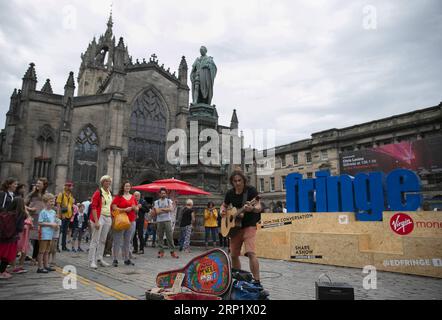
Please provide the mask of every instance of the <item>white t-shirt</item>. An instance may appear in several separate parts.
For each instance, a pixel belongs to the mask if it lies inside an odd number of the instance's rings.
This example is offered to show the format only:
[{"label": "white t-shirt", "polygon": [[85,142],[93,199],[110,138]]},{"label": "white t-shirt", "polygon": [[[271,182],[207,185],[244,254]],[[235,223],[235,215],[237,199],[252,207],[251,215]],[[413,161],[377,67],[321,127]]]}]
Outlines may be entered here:
[{"label": "white t-shirt", "polygon": [[[154,208],[158,209],[159,208],[167,208],[172,205],[172,201],[170,199],[166,198],[164,200],[160,199],[155,201],[154,206]],[[160,222],[171,221],[171,216],[170,212],[162,212],[164,213],[159,213],[157,216],[157,220],[155,221]]]},{"label": "white t-shirt", "polygon": [[84,205],[85,208],[84,209],[85,214],[86,213],[88,213],[88,209],[91,203],[89,200],[87,200],[81,203]]}]

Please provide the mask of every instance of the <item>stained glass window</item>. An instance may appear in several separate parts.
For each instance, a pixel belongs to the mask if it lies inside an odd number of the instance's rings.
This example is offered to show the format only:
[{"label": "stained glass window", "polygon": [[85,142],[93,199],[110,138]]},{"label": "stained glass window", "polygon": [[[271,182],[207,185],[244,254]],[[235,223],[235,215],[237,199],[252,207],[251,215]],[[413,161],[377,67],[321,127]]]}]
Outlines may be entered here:
[{"label": "stained glass window", "polygon": [[165,108],[160,99],[152,90],[148,90],[141,95],[134,103],[130,121],[128,151],[128,157],[132,160],[138,163],[148,163],[151,158],[157,163],[161,164],[165,162],[166,125],[166,115]]},{"label": "stained glass window", "polygon": [[98,154],[98,140],[97,136],[95,132],[91,126],[86,126],[80,133],[76,140],[74,154],[74,181],[79,182],[95,184],[96,183]]}]

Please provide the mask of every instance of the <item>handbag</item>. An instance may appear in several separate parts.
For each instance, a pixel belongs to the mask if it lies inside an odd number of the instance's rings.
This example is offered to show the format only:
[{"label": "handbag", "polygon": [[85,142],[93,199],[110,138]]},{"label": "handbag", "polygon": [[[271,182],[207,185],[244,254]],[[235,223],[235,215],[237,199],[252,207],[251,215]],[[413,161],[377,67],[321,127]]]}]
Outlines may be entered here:
[{"label": "handbag", "polygon": [[118,210],[115,210],[112,214],[113,218],[114,216],[113,223],[113,229],[116,231],[121,231],[128,230],[131,226],[131,224],[127,215],[126,212]]},{"label": "handbag", "polygon": [[17,214],[14,212],[12,212],[5,211],[0,213],[0,240],[9,240],[13,238],[16,234],[17,232]]},{"label": "handbag", "polygon": [[[60,202],[61,210],[61,214],[64,215],[68,213],[68,207],[65,207],[63,206],[64,202],[64,191],[62,194],[61,204]],[[68,200],[68,206],[69,204],[69,198]]]}]

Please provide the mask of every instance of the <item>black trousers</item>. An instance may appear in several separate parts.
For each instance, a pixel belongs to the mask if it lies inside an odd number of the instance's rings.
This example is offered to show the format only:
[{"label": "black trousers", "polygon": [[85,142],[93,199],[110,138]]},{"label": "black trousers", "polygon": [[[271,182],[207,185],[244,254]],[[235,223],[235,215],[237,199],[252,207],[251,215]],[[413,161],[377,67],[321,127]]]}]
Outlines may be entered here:
[{"label": "black trousers", "polygon": [[6,272],[4,271],[6,270],[9,263],[7,263],[9,262],[5,260],[1,260],[0,265],[0,273]]},{"label": "black trousers", "polygon": [[227,237],[223,237],[221,233],[219,233],[219,239],[220,247],[229,247],[229,239]]},{"label": "black trousers", "polygon": [[62,249],[67,249],[66,244],[66,239],[70,223],[70,219],[65,218],[63,219],[62,220],[61,230],[62,238]]},{"label": "black trousers", "polygon": [[137,219],[136,224],[136,231],[134,235],[133,241],[133,245],[134,251],[138,251],[138,240],[140,244],[139,249],[140,250],[144,250],[145,243],[144,240],[144,221],[138,221]]},{"label": "black trousers", "polygon": [[35,260],[38,258],[39,250],[39,241],[37,240],[32,240],[33,250],[32,258]]}]

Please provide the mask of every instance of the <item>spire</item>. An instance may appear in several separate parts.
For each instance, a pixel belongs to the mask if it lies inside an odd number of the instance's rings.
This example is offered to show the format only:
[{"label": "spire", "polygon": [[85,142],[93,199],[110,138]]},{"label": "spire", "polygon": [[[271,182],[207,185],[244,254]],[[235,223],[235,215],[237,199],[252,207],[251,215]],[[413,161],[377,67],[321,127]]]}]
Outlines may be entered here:
[{"label": "spire", "polygon": [[188,68],[188,67],[185,56],[183,56],[181,60],[181,62],[179,68],[181,70],[185,70],[183,69],[187,70]]},{"label": "spire", "polygon": [[35,70],[35,65],[34,63],[30,63],[29,67],[24,76],[22,79],[22,91],[24,96],[26,96],[30,91],[34,91],[36,90],[37,78]]},{"label": "spire", "polygon": [[29,65],[29,67],[24,76],[23,79],[24,81],[25,79],[30,80],[37,81],[37,79],[35,69],[35,65],[32,61]]},{"label": "spire", "polygon": [[110,14],[107,25],[109,27],[107,28],[112,28],[113,26],[112,11],[112,3],[111,5]]},{"label": "spire", "polygon": [[64,88],[64,100],[63,102],[65,105],[68,99],[69,98],[73,98],[75,89],[74,74],[72,71],[69,74],[69,75],[68,79]]},{"label": "spire", "polygon": [[118,46],[119,48],[124,50],[125,49],[124,45],[124,41],[123,37],[120,37],[119,39]]},{"label": "spire", "polygon": [[14,89],[14,90],[11,96],[11,99],[13,99],[17,98],[17,89]]},{"label": "spire", "polygon": [[47,79],[43,87],[42,86],[41,92],[52,94],[53,94],[53,91],[50,83],[50,79]]},{"label": "spire", "polygon": [[113,66],[116,70],[123,71],[126,60],[126,49],[124,45],[124,41],[122,37],[120,37],[119,40],[118,44],[114,51],[114,61]]},{"label": "spire", "polygon": [[112,13],[112,7],[110,13],[110,15],[107,24],[107,29],[105,33],[105,38],[111,40],[113,32],[112,31],[113,24]]},{"label": "spire", "polygon": [[238,129],[238,126],[239,122],[237,116],[236,109],[234,109],[231,121],[231,129]]},{"label": "spire", "polygon": [[186,56],[183,56],[180,63],[178,72],[178,76],[179,80],[182,84],[187,85],[188,67],[185,57]]},{"label": "spire", "polygon": [[69,74],[69,76],[65,86],[65,89],[70,88],[74,88],[75,90],[74,74],[72,71]]}]

